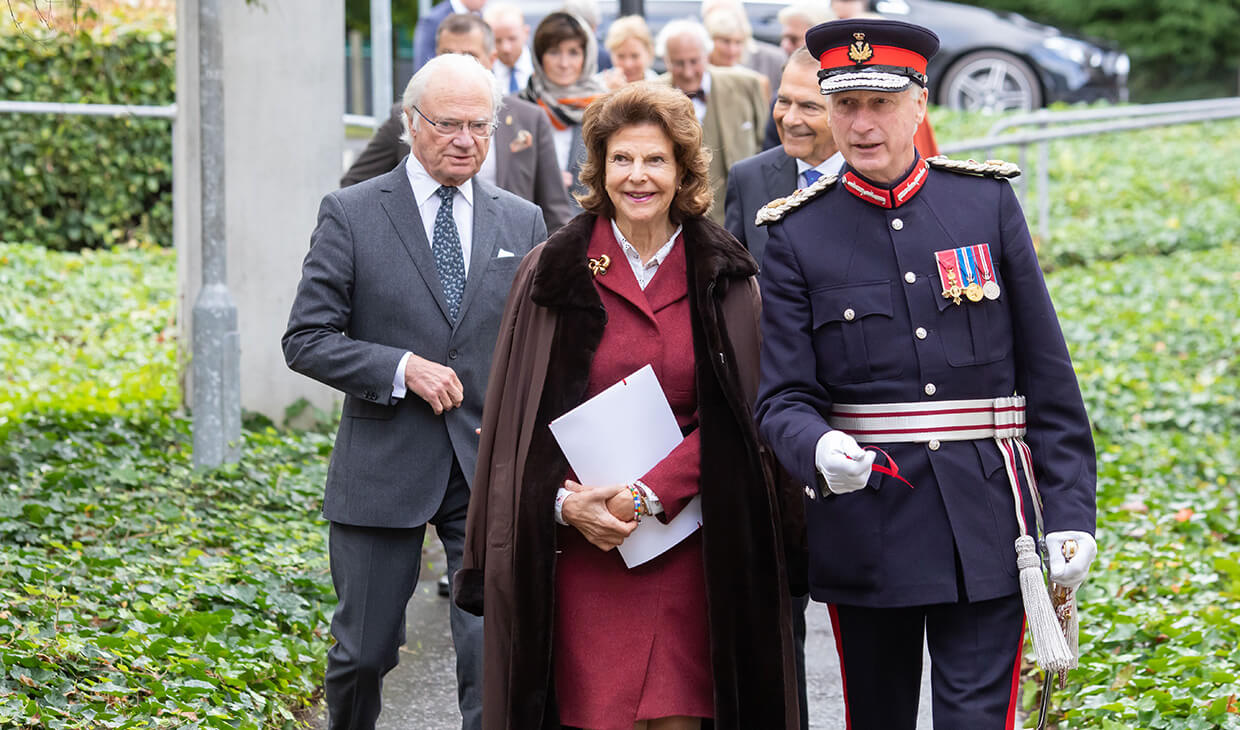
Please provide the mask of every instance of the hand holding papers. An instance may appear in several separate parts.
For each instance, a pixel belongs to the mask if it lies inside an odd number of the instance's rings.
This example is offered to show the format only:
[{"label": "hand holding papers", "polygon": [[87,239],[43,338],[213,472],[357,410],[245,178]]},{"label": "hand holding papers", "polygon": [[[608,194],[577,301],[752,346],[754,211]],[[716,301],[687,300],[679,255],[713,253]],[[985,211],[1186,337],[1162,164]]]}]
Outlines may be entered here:
[{"label": "hand holding papers", "polygon": [[[647,365],[569,412],[551,422],[550,428],[573,470],[583,485],[596,486],[627,484],[641,477],[668,455],[684,439],[651,366]],[[653,519],[646,519],[618,548],[628,568],[639,565],[668,550],[701,526],[700,497],[696,497],[667,525]]]}]

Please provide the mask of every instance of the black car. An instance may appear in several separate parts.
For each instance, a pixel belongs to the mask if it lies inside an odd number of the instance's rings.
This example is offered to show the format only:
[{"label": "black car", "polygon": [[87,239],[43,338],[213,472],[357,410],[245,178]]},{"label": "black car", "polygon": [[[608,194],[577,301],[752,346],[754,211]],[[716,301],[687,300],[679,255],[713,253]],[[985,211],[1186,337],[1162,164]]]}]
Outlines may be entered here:
[{"label": "black car", "polygon": [[[1052,102],[1126,101],[1129,58],[1124,53],[1061,32],[1054,27],[1035,23],[1021,16],[940,0],[878,0],[874,9],[884,17],[907,21],[932,29],[941,39],[941,50],[929,64],[931,101],[947,107],[992,112],[1035,109]],[[749,0],[744,3],[756,39],[778,44],[781,29],[777,16],[787,1]],[[697,17],[701,2],[682,0],[645,0],[645,15],[654,33],[672,18]],[[547,13],[558,8],[561,3],[537,1],[521,3],[532,28]],[[599,0],[601,22],[600,38],[618,10],[617,0]]]}]

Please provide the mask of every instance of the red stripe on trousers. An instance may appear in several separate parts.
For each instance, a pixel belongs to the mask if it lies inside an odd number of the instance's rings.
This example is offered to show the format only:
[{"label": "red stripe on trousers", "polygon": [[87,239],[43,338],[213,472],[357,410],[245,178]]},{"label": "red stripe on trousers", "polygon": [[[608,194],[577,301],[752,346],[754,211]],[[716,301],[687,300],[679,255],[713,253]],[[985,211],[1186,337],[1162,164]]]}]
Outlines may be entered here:
[{"label": "red stripe on trousers", "polygon": [[844,660],[842,646],[842,638],[841,625],[835,603],[827,604],[833,629],[833,634],[837,651],[839,662],[843,695],[846,713],[846,730],[852,730]]},{"label": "red stripe on trousers", "polygon": [[1019,684],[1019,679],[1023,650],[1023,646],[1026,627],[1026,621],[1022,619],[1022,628],[1020,642],[1017,648],[1012,677],[1009,703],[1007,712],[1005,728],[1011,728],[1015,727],[1017,704],[1017,696]]}]

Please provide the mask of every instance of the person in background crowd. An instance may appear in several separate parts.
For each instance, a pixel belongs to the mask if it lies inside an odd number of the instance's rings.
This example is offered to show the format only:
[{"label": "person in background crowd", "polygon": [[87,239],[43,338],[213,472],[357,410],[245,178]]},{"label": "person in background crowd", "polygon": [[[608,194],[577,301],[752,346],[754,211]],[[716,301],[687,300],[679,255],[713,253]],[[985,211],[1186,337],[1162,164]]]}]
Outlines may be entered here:
[{"label": "person in background crowd", "polygon": [[[505,96],[499,124],[479,173],[479,177],[539,206],[549,232],[558,229],[572,217],[575,207],[568,197],[556,158],[551,125],[538,107],[514,96]],[[409,152],[409,146],[401,138],[403,134],[402,109],[399,103],[394,105],[388,118],[380,127],[340,181],[343,188],[391,171]],[[478,16],[473,14],[455,14],[441,22],[437,37],[438,54],[455,53],[470,55],[489,68],[495,55],[490,27]]]},{"label": "person in background crowd", "polygon": [[878,18],[877,14],[873,13],[870,0],[831,0],[830,5],[832,11],[838,19],[849,19],[865,17],[870,18]]},{"label": "person in background crowd", "polygon": [[789,473],[805,486],[812,599],[828,604],[841,666],[848,723],[853,727],[911,730],[917,725],[924,645],[929,649],[935,728],[1011,728],[1016,718],[1026,618],[1024,592],[1038,653],[1049,638],[1065,643],[1048,600],[1035,542],[1044,535],[1050,581],[1072,590],[1084,581],[1095,556],[1095,455],[1089,422],[1071,361],[1023,214],[1008,178],[1020,173],[1013,164],[922,158],[912,140],[927,103],[926,66],[939,47],[938,37],[921,26],[886,19],[830,21],[807,32],[808,51],[819,59],[830,127],[847,163],[838,179],[830,176],[764,208],[759,215],[770,227],[762,275],[762,380],[757,408],[758,428]]},{"label": "person in background crowd", "polygon": [[820,1],[814,2],[798,2],[781,8],[777,15],[781,28],[780,46],[786,56],[791,57],[794,52],[805,45],[805,34],[812,27],[836,18],[827,4]]},{"label": "person in background crowd", "polygon": [[644,18],[640,16],[625,16],[615,20],[609,27],[604,44],[611,54],[614,64],[613,68],[600,72],[599,79],[608,89],[615,90],[628,83],[657,78],[657,73],[651,68],[654,58],[654,44],[649,28]]},{"label": "person in background crowd", "polygon": [[701,18],[714,43],[709,62],[715,66],[740,66],[757,72],[765,78],[768,98],[778,86],[780,75],[786,56],[777,46],[754,39],[751,26],[743,4],[738,0],[704,0],[701,7]]},{"label": "person in background crowd", "polygon": [[[780,47],[789,58],[797,48],[803,47],[806,32],[813,26],[836,19],[827,4],[820,1],[805,1],[786,6],[778,12],[777,18],[781,25],[781,34]],[[772,119],[765,128],[763,143],[763,149],[768,150],[778,147],[781,143],[779,132],[774,121],[772,108]],[[761,234],[764,241],[766,234]]]},{"label": "person in background crowd", "polygon": [[819,62],[804,48],[800,48],[789,58],[782,75],[773,112],[773,118],[781,144],[735,164],[729,172],[725,210],[725,225],[761,264],[767,238],[767,228],[756,224],[755,217],[759,209],[775,198],[789,195],[795,190],[813,184],[820,176],[837,174],[843,164],[843,157],[838,151],[829,126],[826,101],[819,90],[817,74]]},{"label": "person in background crowd", "polygon": [[496,59],[492,67],[493,72],[506,94],[515,94],[525,87],[533,71],[531,55],[528,45],[530,34],[530,26],[526,24],[520,8],[510,2],[490,3],[483,14],[484,19],[494,32]]},{"label": "person in background crowd", "polygon": [[585,108],[606,89],[595,79],[595,39],[585,21],[571,13],[557,11],[549,14],[538,24],[534,34],[534,72],[520,97],[541,106],[552,126],[557,160],[562,175],[563,185],[571,193],[577,191],[580,168],[585,156],[580,127]]},{"label": "person in background crowd", "polygon": [[[460,53],[433,57],[411,78],[402,98],[406,136],[412,151],[403,164],[381,176],[324,196],[282,343],[288,367],[345,393],[343,409],[326,481],[322,515],[330,522],[329,544],[331,576],[338,600],[330,628],[336,643],[328,650],[325,690],[330,730],[372,730],[380,713],[382,677],[398,664],[408,602],[417,583],[427,522],[435,525],[452,573],[460,566],[483,400],[502,308],[520,259],[547,235],[536,206],[477,178],[494,131],[501,93],[489,68]],[[481,729],[482,621],[452,606],[450,624],[455,649],[459,704],[465,730]]]},{"label": "person in background crowd", "polygon": [[[708,66],[707,59],[712,48],[712,42],[703,25],[691,20],[672,20],[662,28],[656,40],[656,50],[665,60],[668,72],[658,77],[661,83],[669,84],[689,96],[703,128],[703,142],[711,152],[709,176],[714,200],[722,200],[726,187],[728,169],[737,162],[755,154],[760,150],[761,137],[768,117],[768,96],[762,92],[762,76],[746,68],[719,68]],[[716,205],[709,212],[710,219],[722,225],[724,218],[723,207]]]},{"label": "person in background crowd", "polygon": [[595,38],[597,53],[597,71],[603,71],[610,69],[613,64],[610,54],[603,45],[598,43],[598,31],[601,20],[597,0],[564,0],[561,10],[581,18],[587,23],[589,33]]},{"label": "person in background crowd", "polygon": [[[485,726],[488,730],[574,727],[604,730],[698,730],[707,717],[715,730],[791,730],[798,727],[781,507],[797,492],[779,493],[768,475],[752,418],[758,363],[756,264],[734,238],[703,216],[712,202],[707,157],[694,107],[683,94],[657,82],[636,82],[597,101],[585,113],[582,213],[529,256],[518,273],[496,347],[468,524],[465,566],[457,575],[455,601],[485,619]],[[649,364],[685,437],[657,466],[629,484],[577,484],[547,422]],[[700,528],[648,561],[628,568],[617,551],[641,521],[671,521],[695,499],[701,510]],[[617,448],[601,433],[596,448]]]},{"label": "person in background crowd", "polygon": [[415,27],[413,47],[415,72],[431,58],[437,54],[435,50],[439,26],[448,15],[469,13],[480,15],[487,0],[446,0],[436,5],[433,5],[426,15],[419,18]]}]

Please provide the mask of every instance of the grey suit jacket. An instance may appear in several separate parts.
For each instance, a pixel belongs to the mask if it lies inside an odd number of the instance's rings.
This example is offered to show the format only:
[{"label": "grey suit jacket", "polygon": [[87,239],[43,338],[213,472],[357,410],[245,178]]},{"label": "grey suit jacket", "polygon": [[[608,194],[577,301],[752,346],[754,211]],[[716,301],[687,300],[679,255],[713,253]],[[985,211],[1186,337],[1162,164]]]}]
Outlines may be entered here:
[{"label": "grey suit jacket", "polygon": [[747,247],[760,266],[768,235],[766,227],[760,227],[755,224],[755,217],[758,210],[772,200],[792,193],[797,187],[797,167],[795,159],[786,154],[781,144],[735,164],[730,170],[727,181],[725,212],[725,228]]},{"label": "grey suit jacket", "polygon": [[[454,456],[471,484],[477,455],[477,438],[491,358],[510,285],[522,256],[548,236],[537,207],[489,184],[474,179],[473,251],[457,322],[451,322],[429,244],[403,164],[385,175],[324,196],[282,343],[288,367],[346,393],[341,421],[328,472],[323,511],[325,519],[349,524],[382,527],[413,527],[426,523],[438,509],[446,489]],[[405,351],[451,367],[463,383],[463,405],[439,416],[413,391],[397,401],[392,398],[394,374]]]},{"label": "grey suit jacket", "polygon": [[[550,123],[540,108],[515,96],[506,96],[498,117],[499,125],[491,142],[494,147],[497,183],[499,187],[541,207],[548,232],[554,232],[580,211],[569,197],[562,180],[556,158]],[[411,150],[400,138],[404,132],[400,104],[394,104],[388,119],[377,129],[366,147],[340,180],[341,187],[346,187],[391,171]]]}]

